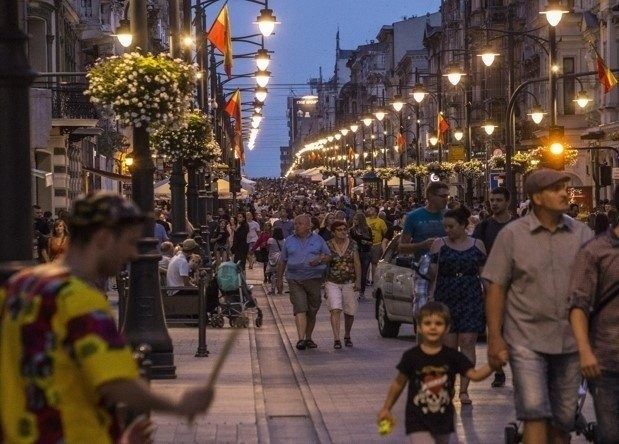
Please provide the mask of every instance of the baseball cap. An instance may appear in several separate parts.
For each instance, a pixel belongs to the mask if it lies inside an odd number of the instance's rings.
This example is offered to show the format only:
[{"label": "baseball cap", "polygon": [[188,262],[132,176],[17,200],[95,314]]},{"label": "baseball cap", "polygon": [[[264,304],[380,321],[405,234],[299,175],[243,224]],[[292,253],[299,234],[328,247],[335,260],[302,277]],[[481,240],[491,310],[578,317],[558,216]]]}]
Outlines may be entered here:
[{"label": "baseball cap", "polygon": [[525,185],[525,190],[529,196],[540,192],[558,182],[568,181],[572,178],[567,174],[560,171],[543,168],[534,171],[526,178]]},{"label": "baseball cap", "polygon": [[97,191],[75,201],[69,214],[67,222],[70,227],[80,227],[95,226],[99,225],[109,227],[113,227],[121,225],[136,224],[146,221],[147,215],[141,211],[135,203],[116,194],[108,192]]},{"label": "baseball cap", "polygon": [[182,251],[187,252],[193,251],[199,248],[198,245],[194,239],[186,239],[181,243],[181,247]]}]

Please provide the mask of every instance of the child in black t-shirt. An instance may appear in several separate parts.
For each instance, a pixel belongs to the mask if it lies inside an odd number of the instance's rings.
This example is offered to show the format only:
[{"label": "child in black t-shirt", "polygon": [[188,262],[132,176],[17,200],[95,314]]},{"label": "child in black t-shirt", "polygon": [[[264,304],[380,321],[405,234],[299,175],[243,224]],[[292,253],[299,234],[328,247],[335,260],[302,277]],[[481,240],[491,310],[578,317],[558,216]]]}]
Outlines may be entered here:
[{"label": "child in black t-shirt", "polygon": [[491,375],[492,371],[488,364],[476,370],[468,358],[458,351],[443,345],[443,339],[448,330],[450,322],[449,309],[444,304],[437,302],[429,302],[421,308],[417,320],[421,341],[419,345],[406,351],[397,367],[398,373],[391,385],[383,407],[378,416],[378,422],[385,420],[393,422],[391,410],[408,381],[409,385],[405,414],[406,431],[411,443],[422,442],[448,443],[454,431],[454,408],[452,401],[454,394],[454,383],[456,374],[460,374],[474,381],[480,381]]}]

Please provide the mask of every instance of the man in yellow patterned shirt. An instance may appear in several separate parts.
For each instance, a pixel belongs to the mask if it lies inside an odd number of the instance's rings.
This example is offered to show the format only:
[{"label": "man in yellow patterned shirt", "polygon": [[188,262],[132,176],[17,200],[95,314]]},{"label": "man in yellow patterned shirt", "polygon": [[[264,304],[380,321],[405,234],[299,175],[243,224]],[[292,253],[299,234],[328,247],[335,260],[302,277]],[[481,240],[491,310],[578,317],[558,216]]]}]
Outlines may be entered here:
[{"label": "man in yellow patterned shirt", "polygon": [[178,402],[156,394],[138,377],[138,370],[130,351],[118,330],[104,295],[96,286],[105,278],[118,272],[125,263],[137,255],[137,242],[141,235],[145,217],[135,205],[116,195],[96,192],[76,202],[68,223],[71,236],[70,245],[62,262],[42,265],[16,273],[0,291],[0,442],[15,443],[45,443],[49,442],[84,443],[110,443],[118,440],[120,433],[112,413],[113,407],[120,401],[137,411],[160,410],[190,417],[207,410],[213,395],[205,386],[186,392]]}]

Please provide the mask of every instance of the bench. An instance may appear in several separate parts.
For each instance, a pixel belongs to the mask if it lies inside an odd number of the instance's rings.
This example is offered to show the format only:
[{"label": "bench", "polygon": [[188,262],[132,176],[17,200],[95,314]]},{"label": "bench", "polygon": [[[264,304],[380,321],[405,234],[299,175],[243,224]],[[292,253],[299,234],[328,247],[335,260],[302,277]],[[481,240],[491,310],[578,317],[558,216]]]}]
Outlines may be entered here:
[{"label": "bench", "polygon": [[[185,325],[198,325],[199,303],[199,297],[200,295],[198,287],[173,287],[161,286],[161,296],[165,318],[168,325],[178,324]],[[196,294],[172,294],[173,291],[186,290],[194,291]]]}]

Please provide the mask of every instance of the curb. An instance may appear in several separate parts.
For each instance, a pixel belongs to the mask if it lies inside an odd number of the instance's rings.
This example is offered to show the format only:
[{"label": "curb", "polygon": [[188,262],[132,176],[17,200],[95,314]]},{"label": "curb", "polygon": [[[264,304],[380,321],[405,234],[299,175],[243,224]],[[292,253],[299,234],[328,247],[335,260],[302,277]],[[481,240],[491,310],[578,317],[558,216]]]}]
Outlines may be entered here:
[{"label": "curb", "polygon": [[310,416],[320,443],[332,443],[332,440],[321,413],[298,358],[293,348],[291,340],[287,333],[277,308],[273,302],[268,296],[264,284],[262,284],[266,299],[273,314],[274,319],[288,357],[291,366],[293,370],[294,376],[304,401],[305,406]]}]

